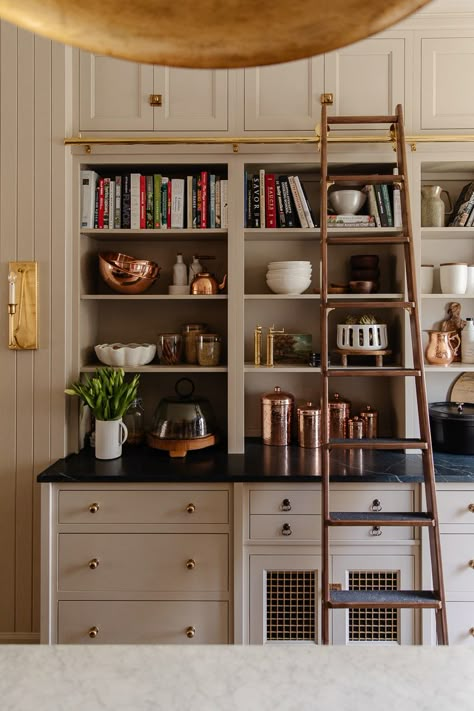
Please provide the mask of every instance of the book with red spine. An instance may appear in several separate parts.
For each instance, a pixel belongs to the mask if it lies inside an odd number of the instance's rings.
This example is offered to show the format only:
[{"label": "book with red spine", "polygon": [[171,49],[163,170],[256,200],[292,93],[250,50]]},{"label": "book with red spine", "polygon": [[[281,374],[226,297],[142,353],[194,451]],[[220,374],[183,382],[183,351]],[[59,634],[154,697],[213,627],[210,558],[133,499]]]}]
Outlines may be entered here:
[{"label": "book with red spine", "polygon": [[265,176],[265,209],[266,227],[272,229],[277,227],[276,210],[276,190],[275,175],[271,173],[267,173]]},{"label": "book with red spine", "polygon": [[99,178],[98,183],[98,219],[97,226],[100,230],[104,228],[104,210],[105,202],[104,198],[105,194],[105,187],[104,189],[105,179],[103,178]]},{"label": "book with red spine", "polygon": [[146,175],[140,175],[140,229],[146,229],[146,205],[147,201],[146,190]]},{"label": "book with red spine", "polygon": [[208,171],[201,171],[201,228],[205,229],[208,225],[208,186]]}]

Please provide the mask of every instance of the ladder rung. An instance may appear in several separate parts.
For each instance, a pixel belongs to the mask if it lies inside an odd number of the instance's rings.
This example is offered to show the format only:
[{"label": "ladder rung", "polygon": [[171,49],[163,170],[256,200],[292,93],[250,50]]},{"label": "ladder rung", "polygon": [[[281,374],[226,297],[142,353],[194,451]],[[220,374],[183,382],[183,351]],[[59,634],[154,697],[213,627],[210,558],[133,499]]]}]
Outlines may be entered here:
[{"label": "ladder rung", "polygon": [[380,116],[327,116],[327,124],[363,124],[390,123],[388,124],[398,123],[398,116],[390,116],[382,115]]},{"label": "ladder rung", "polygon": [[355,182],[361,185],[374,184],[391,184],[400,182],[404,182],[404,175],[382,175],[374,174],[372,175],[328,175],[327,182],[336,184],[353,183]]},{"label": "ladder rung", "polygon": [[387,591],[379,590],[349,590],[331,590],[328,602],[328,606],[332,608],[385,608],[389,607],[396,608],[429,608],[440,609],[442,604],[440,598],[433,591],[391,590]]},{"label": "ladder rung", "polygon": [[421,377],[421,370],[408,368],[382,367],[375,366],[368,368],[363,368],[355,366],[348,366],[346,367],[332,367],[328,368],[328,376],[333,377],[417,377]]},{"label": "ladder rung", "polygon": [[394,301],[388,300],[372,301],[368,302],[367,299],[362,299],[360,295],[354,293],[354,297],[349,300],[342,300],[329,298],[327,302],[327,307],[332,309],[337,308],[342,308],[347,309],[356,306],[364,306],[366,309],[370,303],[370,308],[397,308],[404,309],[408,308],[415,309],[415,302],[409,301]]},{"label": "ladder rung", "polygon": [[329,227],[328,232],[327,243],[332,245],[367,244],[404,244],[409,242],[410,238],[406,235],[402,234],[384,235],[335,235],[329,233]]},{"label": "ladder rung", "polygon": [[327,521],[327,525],[332,526],[364,526],[368,524],[375,526],[434,526],[435,522],[432,515],[424,512],[407,513],[403,512],[330,512],[330,517]]},{"label": "ladder rung", "polygon": [[427,442],[414,438],[386,439],[382,438],[372,439],[364,438],[362,439],[331,439],[328,445],[329,449],[374,449],[389,450],[412,449],[418,449],[427,450]]}]

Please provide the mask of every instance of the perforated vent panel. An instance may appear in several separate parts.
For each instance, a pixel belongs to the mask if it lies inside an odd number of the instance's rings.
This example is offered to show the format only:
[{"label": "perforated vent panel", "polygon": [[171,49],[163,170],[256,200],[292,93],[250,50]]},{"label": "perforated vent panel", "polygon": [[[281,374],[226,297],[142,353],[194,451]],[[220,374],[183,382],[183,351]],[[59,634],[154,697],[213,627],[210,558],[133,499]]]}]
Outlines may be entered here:
[{"label": "perforated vent panel", "polygon": [[316,601],[317,581],[317,571],[303,570],[305,571],[266,571],[266,621],[267,625],[266,636],[267,641],[317,641],[317,605]]},{"label": "perforated vent panel", "polygon": [[[399,610],[395,608],[349,609],[349,621],[348,638],[349,642],[373,642],[377,641],[390,642],[399,642]],[[349,571],[349,590],[399,590],[399,571],[367,571]]]}]

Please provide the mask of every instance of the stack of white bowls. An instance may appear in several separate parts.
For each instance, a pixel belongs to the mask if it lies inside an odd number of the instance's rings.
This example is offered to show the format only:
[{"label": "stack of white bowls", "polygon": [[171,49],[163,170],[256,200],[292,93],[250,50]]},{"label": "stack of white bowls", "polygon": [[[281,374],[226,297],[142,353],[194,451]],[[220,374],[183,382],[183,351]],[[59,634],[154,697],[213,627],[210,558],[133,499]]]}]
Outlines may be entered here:
[{"label": "stack of white bowls", "polygon": [[270,262],[268,265],[268,270],[266,274],[266,281],[268,286],[273,293],[282,294],[301,294],[310,286],[312,270],[311,262],[307,261],[281,261],[277,262]]}]

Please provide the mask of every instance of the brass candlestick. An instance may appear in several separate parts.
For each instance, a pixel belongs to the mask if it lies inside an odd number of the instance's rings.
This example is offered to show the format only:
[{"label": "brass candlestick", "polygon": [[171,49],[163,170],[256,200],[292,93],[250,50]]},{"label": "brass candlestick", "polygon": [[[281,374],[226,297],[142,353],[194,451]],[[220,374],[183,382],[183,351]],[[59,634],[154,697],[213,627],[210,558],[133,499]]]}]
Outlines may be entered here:
[{"label": "brass candlestick", "polygon": [[277,329],[273,326],[271,326],[267,334],[266,341],[266,365],[270,367],[274,366],[273,356],[274,354],[274,334],[281,334],[286,331],[283,329]]},{"label": "brass candlestick", "polygon": [[261,354],[262,332],[262,326],[257,326],[254,331],[254,362],[256,366],[261,366]]}]

